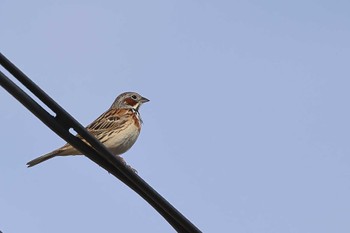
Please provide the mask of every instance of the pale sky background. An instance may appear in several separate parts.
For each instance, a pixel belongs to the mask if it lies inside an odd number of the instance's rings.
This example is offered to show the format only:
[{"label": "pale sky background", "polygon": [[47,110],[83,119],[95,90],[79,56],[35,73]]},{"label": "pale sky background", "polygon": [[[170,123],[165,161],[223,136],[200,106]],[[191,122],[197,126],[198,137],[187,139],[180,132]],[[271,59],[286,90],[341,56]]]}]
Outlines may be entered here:
[{"label": "pale sky background", "polygon": [[[198,1],[193,0],[163,1],[25,1],[1,0],[0,5],[0,39],[1,51],[34,81],[84,125],[91,122],[110,106],[116,96],[125,91],[136,91],[152,100],[141,108],[144,126],[137,142],[124,156],[145,180],[204,232],[275,233],[346,233],[350,232],[350,64],[350,1]],[[63,145],[63,141],[6,92],[0,88],[1,123],[0,190],[0,229],[3,233],[114,232],[173,232],[171,226],[141,198],[118,180],[84,157],[57,158],[27,170],[25,164],[30,160]]]}]

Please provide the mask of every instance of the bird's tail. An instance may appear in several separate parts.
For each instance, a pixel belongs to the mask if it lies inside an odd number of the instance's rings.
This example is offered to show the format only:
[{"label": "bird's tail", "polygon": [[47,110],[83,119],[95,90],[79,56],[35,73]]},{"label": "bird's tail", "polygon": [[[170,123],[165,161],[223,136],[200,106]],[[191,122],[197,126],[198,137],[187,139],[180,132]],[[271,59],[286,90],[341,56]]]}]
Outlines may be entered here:
[{"label": "bird's tail", "polygon": [[27,166],[30,167],[34,166],[38,164],[54,157],[58,155],[60,155],[61,150],[59,149],[54,151],[53,151],[47,154],[41,156],[32,160],[27,163]]}]

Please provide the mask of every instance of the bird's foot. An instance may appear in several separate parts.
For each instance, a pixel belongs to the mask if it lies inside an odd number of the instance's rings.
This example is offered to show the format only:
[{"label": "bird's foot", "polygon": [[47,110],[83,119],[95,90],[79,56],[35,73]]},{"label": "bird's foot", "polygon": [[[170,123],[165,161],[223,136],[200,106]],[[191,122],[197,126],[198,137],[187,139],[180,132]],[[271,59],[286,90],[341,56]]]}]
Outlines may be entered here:
[{"label": "bird's foot", "polygon": [[117,156],[118,160],[127,168],[136,174],[138,174],[137,170],[135,169],[130,165],[128,165],[124,158],[120,156]]},{"label": "bird's foot", "polygon": [[131,165],[126,164],[126,167],[130,170],[136,174],[138,174],[137,170],[130,166]]}]

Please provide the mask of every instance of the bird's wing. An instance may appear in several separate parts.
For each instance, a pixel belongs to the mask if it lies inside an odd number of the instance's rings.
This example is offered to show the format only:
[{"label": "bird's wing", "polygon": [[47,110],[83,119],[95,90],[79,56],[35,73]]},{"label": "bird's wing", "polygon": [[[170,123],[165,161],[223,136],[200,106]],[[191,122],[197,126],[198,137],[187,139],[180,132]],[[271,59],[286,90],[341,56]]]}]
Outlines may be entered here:
[{"label": "bird's wing", "polygon": [[[132,116],[132,112],[127,109],[109,109],[90,124],[85,128],[103,144],[108,138],[111,133],[115,133],[116,129],[118,131],[125,127],[129,124],[130,117]],[[68,153],[72,154],[77,150],[68,143],[63,146],[64,147],[59,148],[60,152],[65,154]],[[79,134],[77,136],[82,140],[87,143]]]},{"label": "bird's wing", "polygon": [[104,135],[109,135],[107,134],[113,131],[118,130],[119,130],[127,126],[128,122],[132,116],[132,112],[130,110],[126,109],[109,109],[94,121],[85,128],[99,140],[102,140],[101,136]]}]

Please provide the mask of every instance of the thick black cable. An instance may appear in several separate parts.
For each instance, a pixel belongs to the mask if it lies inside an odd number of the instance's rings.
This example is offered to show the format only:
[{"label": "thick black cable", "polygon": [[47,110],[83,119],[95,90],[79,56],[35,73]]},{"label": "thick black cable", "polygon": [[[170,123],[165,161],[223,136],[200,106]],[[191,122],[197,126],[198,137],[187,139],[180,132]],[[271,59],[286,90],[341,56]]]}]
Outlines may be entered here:
[{"label": "thick black cable", "polygon": [[[31,106],[30,102],[32,101],[29,96],[25,96],[17,95],[17,98],[23,105],[28,106],[28,109],[41,120],[50,128],[56,133],[72,145],[76,145],[79,150],[89,158],[98,164],[110,173],[117,177],[119,179],[135,191],[140,194],[141,190],[127,179],[124,175],[106,160],[102,160],[99,156],[95,156],[99,153],[92,148],[88,146],[78,138],[67,132],[67,128],[63,126],[57,121],[54,119],[43,117],[43,113],[48,114],[41,106]],[[178,231],[182,231],[182,226],[175,221],[166,213],[158,209],[157,203],[154,203],[152,199],[146,199],[147,197],[142,196],[145,200],[149,202],[171,225]],[[0,70],[0,85],[2,86],[11,93],[17,93],[16,86],[12,86],[12,84],[4,81],[5,76]]]},{"label": "thick black cable", "polygon": [[[54,122],[47,119],[48,116],[48,118],[53,117],[49,114],[37,104],[37,106],[34,105],[27,107],[30,111],[32,109],[35,111],[31,111],[38,117],[43,116],[43,113],[47,113],[47,114],[44,118],[40,118],[46,124],[52,129],[54,129],[49,126]],[[137,189],[137,186],[130,184],[130,181],[124,177],[120,177],[120,171],[116,175],[114,170],[116,170],[117,169],[110,168],[108,169],[107,169],[110,173],[114,174],[130,187],[140,194],[143,198],[147,198],[148,197],[142,194],[144,194],[141,189]],[[160,210],[162,212],[160,212],[173,227],[179,231],[183,231],[182,226],[178,224],[170,217],[162,210]],[[62,125],[61,132],[62,133],[66,131],[70,136],[75,137],[69,133],[69,127],[67,127],[69,122],[61,120],[65,118],[59,117],[54,119],[62,119],[55,122]],[[34,101],[28,96],[29,98],[22,98],[26,96],[24,95],[20,96],[15,97],[20,101],[20,102],[26,106],[32,102]],[[106,164],[102,165],[100,161],[101,160],[99,156],[98,157],[92,158],[91,159],[95,162],[99,164],[106,169],[106,168]],[[159,208],[157,208],[157,203],[149,203],[159,211]],[[12,89],[16,91],[10,94],[16,94],[16,92],[21,89],[17,88],[18,89]],[[119,161],[118,159],[117,162],[112,164],[115,168],[116,163],[120,162]],[[74,141],[67,141],[73,145],[74,145]],[[8,84],[7,86],[3,86],[6,88],[10,87]],[[148,198],[148,202],[153,201]],[[65,137],[65,135],[58,135]],[[126,167],[122,165],[122,167],[124,167],[125,168]],[[131,174],[135,175],[134,173]],[[3,75],[2,78],[4,78]],[[89,157],[89,155],[86,156]],[[24,99],[25,101],[22,100]]]},{"label": "thick black cable", "polygon": [[[140,177],[125,166],[118,158],[114,156],[95,138],[88,133],[82,125],[81,125],[33,82],[4,56],[0,52],[0,64],[8,71],[56,114],[56,118],[51,115],[0,71],[0,83],[5,89],[25,106],[44,123],[57,134],[84,154],[89,158],[119,179],[140,195],[151,205],[179,232],[200,232],[200,230],[194,225],[144,181]],[[72,128],[88,142],[92,147],[89,146],[73,135],[69,132],[69,128]]]}]

